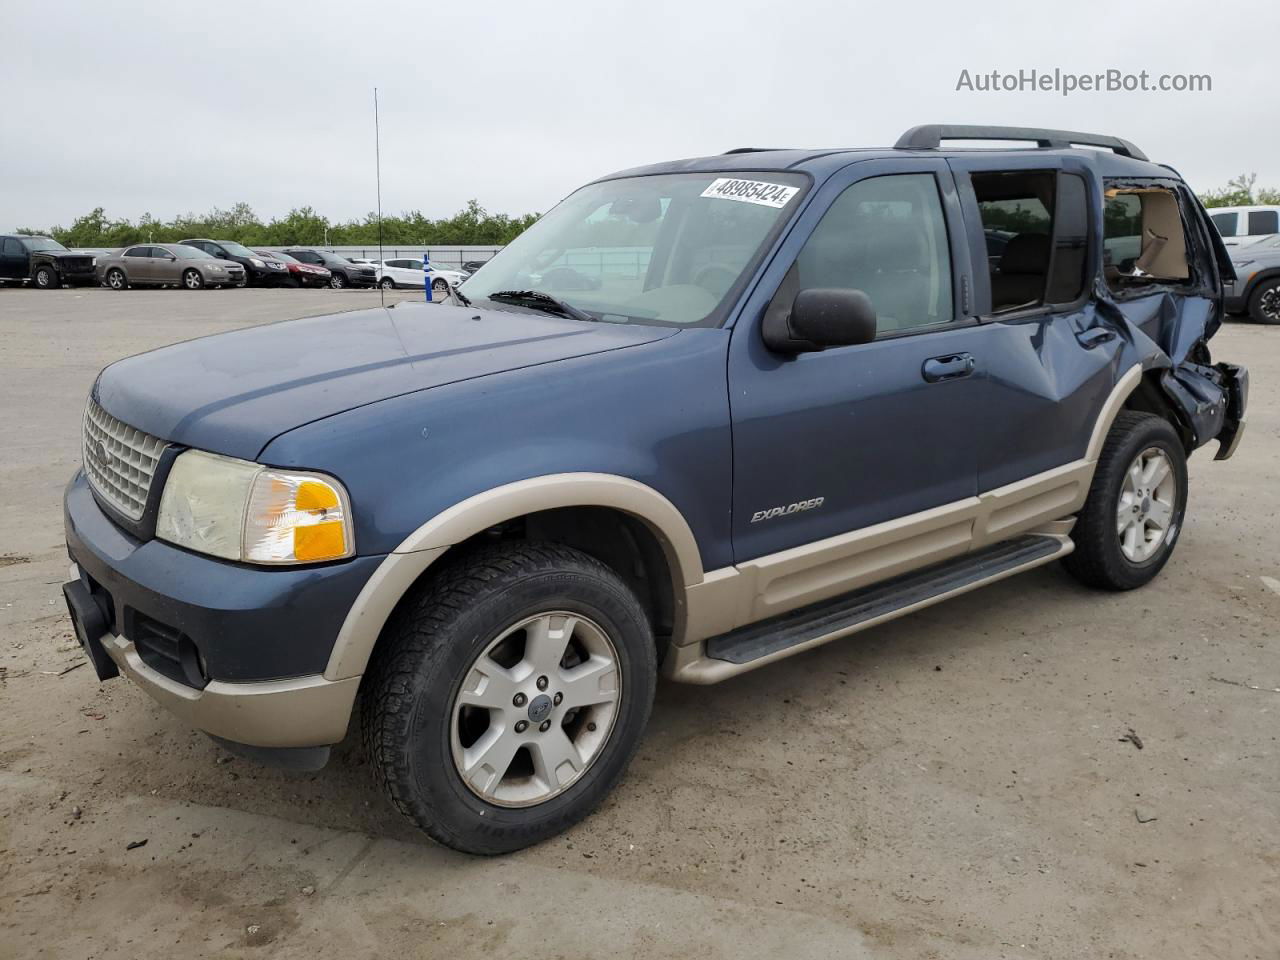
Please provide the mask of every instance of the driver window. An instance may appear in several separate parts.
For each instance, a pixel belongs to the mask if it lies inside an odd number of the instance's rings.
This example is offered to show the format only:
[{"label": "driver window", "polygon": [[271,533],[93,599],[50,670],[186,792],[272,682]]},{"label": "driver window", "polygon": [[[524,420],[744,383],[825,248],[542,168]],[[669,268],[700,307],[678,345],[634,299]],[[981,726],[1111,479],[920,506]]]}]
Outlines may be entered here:
[{"label": "driver window", "polygon": [[793,268],[796,291],[813,288],[841,288],[863,290],[876,309],[878,336],[953,320],[950,253],[943,211],[935,179],[931,174],[906,174],[876,177],[853,184],[834,201],[805,244]]}]

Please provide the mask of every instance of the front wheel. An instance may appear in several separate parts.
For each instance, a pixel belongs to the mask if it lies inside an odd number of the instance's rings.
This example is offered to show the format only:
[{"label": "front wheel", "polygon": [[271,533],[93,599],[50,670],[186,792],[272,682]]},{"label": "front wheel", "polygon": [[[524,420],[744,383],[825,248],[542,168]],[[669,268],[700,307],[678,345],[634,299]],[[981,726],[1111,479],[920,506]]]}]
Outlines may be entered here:
[{"label": "front wheel", "polygon": [[1157,575],[1171,555],[1182,527],[1187,501],[1186,455],[1178,434],[1166,420],[1151,414],[1125,411],[1118,416],[1104,444],[1087,499],[1071,535],[1077,549],[1063,560],[1064,566],[1076,578],[1087,585],[1109,590],[1128,590],[1145,585]]},{"label": "front wheel", "polygon": [[128,281],[123,271],[117,268],[113,268],[107,272],[105,279],[107,286],[114,290],[125,290],[128,286]]},{"label": "front wheel", "polygon": [[334,289],[344,289],[348,284],[347,278],[343,273],[335,272],[331,274],[329,281],[329,286]]},{"label": "front wheel", "polygon": [[1255,322],[1272,325],[1280,324],[1280,278],[1261,283],[1249,299],[1249,314]]},{"label": "front wheel", "polygon": [[34,284],[37,288],[46,290],[57,289],[61,286],[57,273],[51,266],[46,265],[42,265],[35,270],[34,279]]},{"label": "front wheel", "polygon": [[189,290],[199,290],[204,287],[204,279],[197,269],[187,269],[182,276],[182,282],[184,287]]},{"label": "front wheel", "polygon": [[380,281],[380,287],[384,290],[389,290],[395,288],[395,282],[389,277],[383,277]]},{"label": "front wheel", "polygon": [[434,294],[443,294],[447,292],[449,288],[448,282],[442,278],[437,278],[432,281],[432,289]]},{"label": "front wheel", "polygon": [[440,843],[469,853],[496,854],[517,850],[556,835],[587,816],[617,783],[636,749],[651,710],[656,682],[656,646],[644,608],[616,573],[587,554],[560,545],[519,543],[492,546],[452,565],[400,606],[381,640],[361,693],[364,740],[375,774],[401,812]]}]

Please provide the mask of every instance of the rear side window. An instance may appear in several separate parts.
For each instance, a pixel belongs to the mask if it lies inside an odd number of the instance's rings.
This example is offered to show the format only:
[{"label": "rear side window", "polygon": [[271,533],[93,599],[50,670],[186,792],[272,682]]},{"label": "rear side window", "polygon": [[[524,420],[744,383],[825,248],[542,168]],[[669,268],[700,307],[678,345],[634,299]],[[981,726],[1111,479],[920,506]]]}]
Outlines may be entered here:
[{"label": "rear side window", "polygon": [[1176,194],[1167,188],[1154,186],[1109,186],[1105,193],[1104,212],[1104,271],[1108,284],[1115,290],[1159,283],[1179,283],[1191,278],[1187,240],[1182,223],[1180,203]]},{"label": "rear side window", "polygon": [[907,174],[876,177],[850,185],[832,204],[806,242],[794,265],[796,290],[815,288],[861,289],[876,308],[878,333],[884,334],[953,320],[950,250],[943,211],[935,179],[931,174]]},{"label": "rear side window", "polygon": [[141,246],[128,249],[122,256],[129,258],[146,258],[152,256],[151,247]]},{"label": "rear side window", "polygon": [[1267,235],[1280,233],[1280,212],[1274,211],[1253,211],[1248,214],[1248,235]]},{"label": "rear side window", "polygon": [[1089,241],[1089,205],[1086,181],[1077,174],[1052,171],[1003,171],[974,173],[971,178],[986,241],[994,313],[1075,302],[1084,293]]},{"label": "rear side window", "polygon": [[1223,237],[1233,237],[1237,235],[1237,214],[1233,212],[1229,213],[1221,213],[1212,215],[1211,219]]}]

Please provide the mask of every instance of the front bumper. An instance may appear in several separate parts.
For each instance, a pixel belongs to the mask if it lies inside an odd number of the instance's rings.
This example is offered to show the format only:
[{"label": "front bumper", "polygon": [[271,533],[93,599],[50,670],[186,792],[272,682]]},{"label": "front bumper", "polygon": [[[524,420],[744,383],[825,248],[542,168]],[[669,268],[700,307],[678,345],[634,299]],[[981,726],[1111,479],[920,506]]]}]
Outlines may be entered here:
[{"label": "front bumper", "polygon": [[103,613],[97,636],[81,643],[99,642],[106,656],[159,703],[197,728],[227,740],[260,747],[308,747],[336,743],[344,736],[360,678],[331,681],[323,676],[337,633],[354,600],[382,558],[370,557],[306,568],[268,569],[224,562],[182,550],[157,540],[138,541],[115,525],[100,509],[81,473],[67,487],[64,505],[65,531],[74,577]]}]

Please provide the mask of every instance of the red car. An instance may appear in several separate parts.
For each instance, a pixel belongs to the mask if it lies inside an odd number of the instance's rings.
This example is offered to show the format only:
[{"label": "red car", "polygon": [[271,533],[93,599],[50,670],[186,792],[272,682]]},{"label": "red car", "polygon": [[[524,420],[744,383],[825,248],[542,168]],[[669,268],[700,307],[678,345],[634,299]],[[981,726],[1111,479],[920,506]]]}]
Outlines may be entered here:
[{"label": "red car", "polygon": [[285,264],[289,270],[289,278],[281,284],[284,286],[308,286],[327,287],[329,283],[331,272],[325,268],[301,262],[285,253],[274,251],[256,250],[257,254],[262,257],[276,260]]}]

